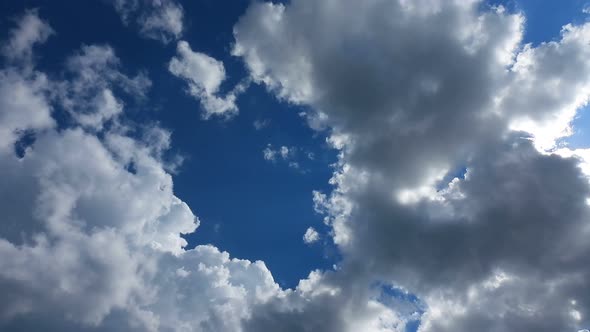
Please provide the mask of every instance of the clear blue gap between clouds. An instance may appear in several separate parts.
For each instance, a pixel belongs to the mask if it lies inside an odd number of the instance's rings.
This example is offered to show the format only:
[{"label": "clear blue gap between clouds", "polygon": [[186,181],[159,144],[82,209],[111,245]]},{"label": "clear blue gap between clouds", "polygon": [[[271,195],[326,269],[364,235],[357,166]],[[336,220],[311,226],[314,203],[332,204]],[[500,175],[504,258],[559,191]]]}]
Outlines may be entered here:
[{"label": "clear blue gap between clouds", "polygon": [[572,123],[573,130],[573,134],[569,137],[563,139],[563,143],[568,147],[574,149],[585,149],[590,148],[590,106],[587,106],[578,111],[576,117]]}]

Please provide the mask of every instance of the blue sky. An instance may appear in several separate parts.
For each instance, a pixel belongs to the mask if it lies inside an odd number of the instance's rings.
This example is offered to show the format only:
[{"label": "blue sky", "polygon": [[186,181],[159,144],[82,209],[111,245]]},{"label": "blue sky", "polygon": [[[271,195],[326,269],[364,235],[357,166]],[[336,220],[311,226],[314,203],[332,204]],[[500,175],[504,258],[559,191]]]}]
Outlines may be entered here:
[{"label": "blue sky", "polygon": [[[492,321],[500,325],[495,331],[509,331],[512,325],[498,318],[516,309],[498,309],[500,313],[478,312],[479,308],[500,308],[499,304],[531,300],[525,295],[507,290],[500,295],[494,293],[506,280],[526,281],[538,268],[547,278],[532,286],[542,289],[558,278],[558,268],[563,262],[552,256],[563,248],[533,247],[538,236],[549,236],[544,229],[561,229],[553,224],[527,228],[529,220],[548,220],[555,215],[572,218],[589,214],[575,202],[587,193],[573,160],[564,158],[573,154],[582,156],[590,145],[590,108],[574,106],[573,136],[549,138],[563,144],[544,149],[514,140],[510,125],[525,117],[546,126],[586,91],[583,78],[576,81],[550,59],[549,40],[561,45],[563,25],[586,26],[588,0],[492,0],[482,3],[479,10],[464,9],[462,5],[441,5],[447,11],[473,25],[481,13],[498,15],[498,22],[488,23],[501,38],[522,34],[523,43],[508,46],[512,55],[520,53],[525,43],[534,49],[533,61],[539,62],[531,84],[540,85],[530,90],[519,90],[529,77],[498,76],[469,66],[480,63],[501,72],[491,56],[457,66],[452,74],[447,73],[446,57],[464,53],[437,47],[455,21],[442,25],[439,39],[427,40],[437,32],[426,26],[432,22],[443,23],[445,16],[433,17],[431,21],[410,11],[404,14],[417,21],[416,26],[381,25],[378,5],[390,10],[387,2],[365,6],[348,1],[329,10],[308,0],[288,1],[274,7],[256,0],[135,1],[49,1],[49,0],[4,1],[0,3],[0,40],[16,39],[15,27],[27,9],[47,24],[54,33],[27,46],[34,51],[33,59],[2,57],[2,80],[17,72],[23,82],[36,82],[42,72],[53,85],[40,90],[51,110],[56,127],[9,127],[14,135],[29,130],[32,136],[17,137],[11,145],[26,144],[35,154],[30,157],[23,148],[18,157],[22,159],[43,155],[36,135],[50,142],[58,136],[66,141],[68,130],[78,128],[114,155],[118,153],[108,142],[112,135],[122,135],[139,146],[148,145],[141,134],[153,127],[171,132],[170,147],[144,157],[164,174],[170,173],[174,190],[161,200],[166,212],[171,210],[177,197],[188,206],[201,223],[196,231],[172,231],[175,245],[169,248],[159,238],[151,242],[167,248],[153,259],[175,267],[171,275],[154,274],[153,280],[170,280],[173,275],[183,280],[191,273],[198,274],[202,284],[216,284],[210,277],[221,270],[247,278],[236,289],[247,289],[254,285],[273,294],[263,300],[242,299],[235,288],[223,291],[219,298],[241,299],[230,306],[256,308],[247,314],[245,331],[287,329],[295,331],[353,329],[379,313],[379,321],[393,330],[394,315],[387,310],[397,308],[406,331],[417,331],[424,315],[423,331],[466,331],[469,326]],[[101,129],[87,129],[60,98],[75,90],[77,75],[85,69],[63,70],[71,56],[84,45],[110,46],[120,63],[104,70],[115,78],[99,87],[114,93],[125,112],[101,124]],[[236,96],[235,106],[239,111],[232,116],[204,117],[208,91],[193,77],[201,93],[196,97],[189,93],[190,79],[184,79],[169,68],[172,58],[179,59],[178,41],[186,41],[194,53],[222,64],[226,76],[218,82],[217,96],[230,96],[235,86],[248,81],[246,91]],[[569,299],[573,288],[583,293],[588,283],[566,287],[556,300],[569,302],[560,309],[540,304],[553,299],[540,299],[538,314],[552,320],[546,326],[583,328],[589,321],[590,298]],[[83,323],[108,329],[132,312],[141,320],[169,304],[130,296],[124,303],[110,303],[105,312],[75,312]],[[182,34],[166,40],[150,37],[139,23],[127,22],[116,4],[131,4],[139,20],[171,4],[172,8],[182,8]],[[440,303],[454,303],[468,296],[461,291],[481,292],[482,301],[463,311],[474,315],[456,319],[446,326],[429,313],[428,306],[453,317],[457,312]],[[502,94],[507,101],[491,111],[498,117],[482,125],[470,113],[474,104],[483,110],[490,105],[481,99]],[[422,91],[410,91],[415,75],[432,75],[433,104],[442,105],[440,116],[429,105],[431,96]],[[146,74],[152,84],[142,97],[126,91],[127,77]],[[483,225],[481,228],[466,226],[496,220],[505,229],[512,221],[525,225],[503,238],[505,233]],[[232,329],[222,316],[200,320],[202,330]],[[72,207],[74,229],[79,223],[93,227],[86,235],[94,237],[104,225],[84,221],[83,214]],[[398,56],[398,45],[389,47],[389,40],[377,41],[391,31],[391,39],[425,63],[414,66],[409,57]],[[369,305],[361,308],[343,305],[344,314],[326,304],[358,297]],[[544,82],[565,81],[563,96],[543,99],[552,90],[544,88]],[[359,66],[347,52],[346,44],[367,51]],[[155,326],[168,326],[183,314],[163,313]],[[362,111],[348,107],[367,96],[377,100]],[[148,211],[142,191],[126,199]],[[194,284],[161,286],[182,290],[176,298],[192,293]],[[513,192],[503,192],[506,187],[527,197],[522,202],[504,202]],[[141,170],[130,170],[129,162],[123,167],[138,178],[130,183],[148,183]],[[306,243],[303,238],[310,226],[319,233],[319,241]],[[536,261],[533,252],[546,250],[548,258],[531,267],[525,261]],[[524,16],[524,30],[516,32],[503,29]],[[493,52],[497,47],[495,35],[485,35],[482,43]],[[516,313],[514,326],[537,326]],[[250,262],[263,261],[267,268],[242,271]],[[50,321],[50,326],[58,330],[77,320]],[[308,117],[323,116],[322,128],[311,127]],[[278,287],[265,283],[259,287],[261,277],[271,273]],[[324,214],[314,208],[314,191],[325,195],[319,205]],[[183,161],[178,169],[171,170],[165,164],[177,157]],[[543,210],[551,202],[573,211]],[[527,183],[527,172],[549,172]],[[51,311],[31,311],[41,322]],[[474,83],[482,86],[473,91],[464,83],[475,76]],[[313,30],[311,23],[326,22],[326,30]],[[556,148],[566,146],[573,150],[549,156]],[[491,9],[495,4],[507,7],[508,15]],[[354,18],[377,15],[358,26]],[[572,254],[572,262],[581,266],[587,261]],[[556,196],[536,198],[535,194],[546,190]],[[539,138],[547,132],[521,129]],[[568,241],[560,231],[552,243]],[[16,327],[0,320],[0,331]],[[582,255],[588,247],[576,247],[570,251]],[[358,79],[361,84],[352,89],[345,83]],[[220,252],[247,261],[229,261]],[[558,182],[574,191],[561,193]],[[129,303],[150,303],[130,310]],[[267,76],[263,80],[256,71],[259,65]],[[109,200],[99,195],[93,199],[101,204]],[[497,87],[499,81],[508,88],[509,94]],[[502,243],[512,252],[491,246]],[[214,291],[201,296],[219,299]],[[290,321],[310,322],[304,328]],[[396,87],[384,95],[379,88]],[[122,134],[117,126],[134,129]],[[399,59],[401,71],[391,70]],[[265,149],[275,151],[272,157],[265,156]],[[307,64],[317,69],[310,74],[306,70]],[[8,173],[1,173],[8,189]],[[51,304],[53,296],[39,297]],[[403,110],[393,116],[385,110]],[[357,5],[359,13],[346,13]],[[275,30],[286,34],[279,38],[274,35]],[[199,264],[212,261],[210,269]],[[324,300],[327,293],[337,300]],[[281,147],[290,151],[281,157]],[[448,300],[440,294],[455,294]],[[177,248],[184,238],[188,245]],[[546,313],[566,312],[555,317]],[[406,42],[415,36],[419,43]],[[186,272],[190,264],[199,267]],[[109,226],[116,234],[119,226]]]}]

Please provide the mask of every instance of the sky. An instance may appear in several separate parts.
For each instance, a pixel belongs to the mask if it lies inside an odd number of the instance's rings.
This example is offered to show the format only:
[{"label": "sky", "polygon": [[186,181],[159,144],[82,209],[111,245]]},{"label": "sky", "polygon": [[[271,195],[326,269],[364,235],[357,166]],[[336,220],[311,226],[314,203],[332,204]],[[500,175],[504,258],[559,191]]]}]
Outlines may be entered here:
[{"label": "sky", "polygon": [[121,0],[63,1],[25,0],[0,2],[0,294],[0,331],[250,331],[395,331],[399,332],[524,331],[579,332],[590,328],[590,107],[590,3],[582,0],[454,0],[325,0],[258,1],[242,0]]}]

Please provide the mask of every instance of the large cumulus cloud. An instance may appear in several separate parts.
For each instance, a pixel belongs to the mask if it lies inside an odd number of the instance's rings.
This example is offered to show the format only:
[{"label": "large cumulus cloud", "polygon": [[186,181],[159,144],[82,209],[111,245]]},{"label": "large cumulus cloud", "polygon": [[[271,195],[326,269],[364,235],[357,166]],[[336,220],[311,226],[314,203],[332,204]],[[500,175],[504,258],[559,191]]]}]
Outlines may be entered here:
[{"label": "large cumulus cloud", "polygon": [[66,60],[63,75],[44,74],[35,68],[33,53],[52,32],[50,25],[31,10],[22,17],[3,50],[7,65],[0,70],[0,219],[0,331],[56,330],[60,331],[239,331],[242,319],[249,317],[253,304],[262,303],[282,292],[263,263],[235,259],[211,246],[201,246],[185,251],[186,242],[181,235],[195,231],[199,221],[187,205],[174,195],[172,178],[168,171],[175,163],[165,156],[170,143],[170,133],[156,124],[135,125],[124,117],[125,104],[146,97],[151,82],[145,73],[130,76],[124,71],[113,49],[105,45],[83,46]]},{"label": "large cumulus cloud", "polygon": [[[314,193],[317,210],[326,214],[326,222],[332,226],[332,237],[344,254],[338,285],[345,289],[378,281],[392,283],[417,295],[426,305],[419,331],[570,331],[588,324],[588,252],[588,179],[582,172],[579,158],[562,158],[573,153],[550,154],[558,139],[570,133],[570,123],[579,108],[586,104],[590,95],[589,24],[564,26],[560,39],[535,46],[522,44],[525,16],[478,1],[317,1],[297,0],[287,5],[255,2],[235,27],[234,55],[242,56],[253,80],[264,85],[281,100],[311,107],[307,115],[312,128],[329,130],[329,141],[341,151],[338,168],[332,179],[333,193]],[[312,300],[305,309],[284,308],[252,321],[254,331],[273,322],[295,330],[312,330],[304,322],[331,315],[316,309]],[[324,330],[346,330],[341,327]]]}]

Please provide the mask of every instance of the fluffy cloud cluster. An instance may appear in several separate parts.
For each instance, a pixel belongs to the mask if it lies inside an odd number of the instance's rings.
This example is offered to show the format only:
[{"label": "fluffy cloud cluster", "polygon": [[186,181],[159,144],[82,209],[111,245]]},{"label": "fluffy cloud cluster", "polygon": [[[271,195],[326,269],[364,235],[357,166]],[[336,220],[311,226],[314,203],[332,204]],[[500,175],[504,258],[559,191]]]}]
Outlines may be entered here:
[{"label": "fluffy cloud cluster", "polygon": [[[407,1],[297,0],[287,4],[253,3],[235,27],[234,55],[242,56],[254,81],[263,84],[280,99],[309,108],[307,116],[312,127],[329,129],[329,142],[340,151],[339,166],[331,181],[335,188],[331,194],[315,193],[316,210],[326,214],[326,221],[332,228],[332,238],[345,256],[334,287],[347,292],[379,282],[391,284],[415,294],[425,305],[419,331],[576,331],[590,323],[590,264],[588,178],[581,170],[587,167],[579,157],[584,151],[554,150],[558,139],[569,134],[576,111],[587,104],[590,93],[590,24],[564,26],[560,39],[535,46],[522,44],[525,16],[477,1]],[[329,310],[320,299],[296,307],[274,305],[274,310],[249,321],[251,330],[316,331],[353,331],[354,314],[334,302]],[[315,326],[308,322],[321,321],[327,322],[336,317],[348,317],[337,325]],[[368,310],[369,301],[361,300],[355,310]],[[457,176],[460,169],[467,169],[466,175]],[[379,314],[371,319],[383,321]]]},{"label": "fluffy cloud cluster", "polygon": [[221,83],[226,79],[226,73],[223,63],[205,54],[198,52],[194,52],[186,41],[180,41],[177,46],[177,56],[173,57],[168,66],[169,71],[174,75],[184,80],[188,85],[188,93],[199,100],[204,111],[203,117],[207,119],[213,115],[221,116],[227,118],[237,114],[238,108],[236,105],[236,99],[238,95],[244,92],[248,85],[247,81],[241,83],[235,86],[234,89],[222,97],[218,96]]},{"label": "fluffy cloud cluster", "polygon": [[112,0],[112,4],[125,25],[132,23],[138,26],[141,35],[147,38],[158,40],[164,43],[168,43],[181,37],[183,30],[183,18],[184,14],[182,6],[173,0]]},{"label": "fluffy cloud cluster", "polygon": [[194,232],[200,223],[188,206],[174,195],[172,177],[167,171],[170,165],[165,155],[170,143],[170,133],[155,125],[137,126],[124,119],[125,104],[137,98],[144,98],[151,83],[145,74],[130,76],[119,69],[119,59],[109,46],[85,46],[68,58],[64,67],[66,81],[61,81],[34,68],[33,50],[51,34],[51,27],[32,10],[22,17],[3,50],[3,55],[10,60],[0,71],[0,255],[0,330],[95,331],[240,331],[242,320],[250,316],[252,307],[266,302],[282,292],[263,263],[235,259],[211,246],[201,246],[185,251],[186,242],[181,235]]}]

